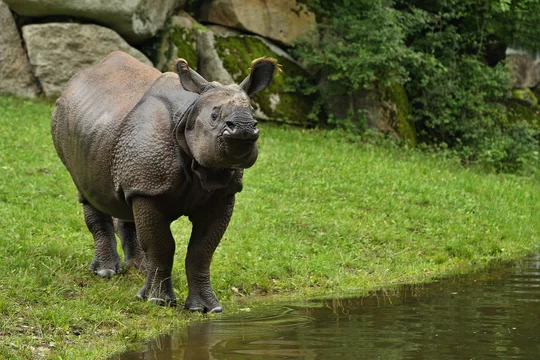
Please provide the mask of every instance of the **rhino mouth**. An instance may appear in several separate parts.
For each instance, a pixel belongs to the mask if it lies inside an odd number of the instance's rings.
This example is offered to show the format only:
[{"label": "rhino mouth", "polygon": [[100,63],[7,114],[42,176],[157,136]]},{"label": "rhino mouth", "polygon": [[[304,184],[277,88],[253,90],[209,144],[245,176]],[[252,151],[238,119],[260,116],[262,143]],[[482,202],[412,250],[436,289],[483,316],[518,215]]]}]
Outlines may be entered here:
[{"label": "rhino mouth", "polygon": [[259,130],[256,128],[252,129],[248,129],[237,131],[236,130],[232,131],[227,128],[227,129],[224,130],[222,134],[225,139],[237,140],[242,141],[255,141],[258,139],[259,135]]},{"label": "rhino mouth", "polygon": [[257,147],[257,142],[256,144],[257,139],[245,139],[225,138],[225,145],[227,154],[231,157],[235,159],[239,159],[249,157],[252,153]]},{"label": "rhino mouth", "polygon": [[222,136],[222,142],[224,154],[231,168],[247,168],[253,165],[257,157],[258,153],[257,139],[238,139],[230,137]]}]

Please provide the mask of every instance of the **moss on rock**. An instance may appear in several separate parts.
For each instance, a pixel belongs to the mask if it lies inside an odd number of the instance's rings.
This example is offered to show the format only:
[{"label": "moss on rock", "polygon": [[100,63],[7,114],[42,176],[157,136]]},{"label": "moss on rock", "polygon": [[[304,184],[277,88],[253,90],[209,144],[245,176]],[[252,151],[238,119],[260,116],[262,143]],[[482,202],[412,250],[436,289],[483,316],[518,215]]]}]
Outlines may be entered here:
[{"label": "moss on rock", "polygon": [[184,58],[193,69],[197,70],[198,61],[198,57],[196,47],[196,41],[194,32],[195,30],[180,27],[176,26],[171,28],[170,33],[170,39],[171,43],[175,45],[177,51],[174,57],[177,58]]},{"label": "moss on rock", "polygon": [[259,38],[252,36],[219,36],[215,35],[215,46],[224,66],[236,82],[242,81],[248,73],[252,60],[261,57],[275,57],[282,66],[282,74],[276,74],[270,87],[263,92],[256,94],[253,98],[257,118],[300,125],[307,125],[311,123],[307,116],[312,112],[315,97],[301,94],[293,84],[293,79],[297,77],[309,77],[306,71],[293,61],[286,57],[277,54]]},{"label": "moss on rock", "polygon": [[512,94],[513,98],[520,100],[526,101],[527,102],[534,106],[538,106],[539,105],[537,97],[535,95],[531,89],[527,88],[523,88],[521,89],[516,89],[512,90]]},{"label": "moss on rock", "polygon": [[401,139],[410,143],[411,145],[416,146],[417,142],[417,136],[415,127],[410,115],[410,105],[404,87],[400,84],[396,84],[387,88],[384,93],[385,100],[389,101],[396,106],[395,121],[395,129]]},{"label": "moss on rock", "polygon": [[510,124],[520,122],[525,122],[532,126],[535,130],[540,130],[540,106],[528,106],[524,104],[516,102],[510,102],[507,106],[509,117]]},{"label": "moss on rock", "polygon": [[164,28],[161,32],[158,41],[154,42],[147,52],[151,53],[151,57],[156,68],[161,71],[169,71],[175,59],[180,57],[186,59],[192,68],[197,69],[198,64],[198,60],[196,44],[196,39],[198,31],[203,31],[204,27],[198,23],[185,12],[180,12],[179,14],[169,18]]},{"label": "moss on rock", "polygon": [[533,93],[537,100],[538,99],[540,98],[540,85],[536,86],[535,88],[531,89]]}]

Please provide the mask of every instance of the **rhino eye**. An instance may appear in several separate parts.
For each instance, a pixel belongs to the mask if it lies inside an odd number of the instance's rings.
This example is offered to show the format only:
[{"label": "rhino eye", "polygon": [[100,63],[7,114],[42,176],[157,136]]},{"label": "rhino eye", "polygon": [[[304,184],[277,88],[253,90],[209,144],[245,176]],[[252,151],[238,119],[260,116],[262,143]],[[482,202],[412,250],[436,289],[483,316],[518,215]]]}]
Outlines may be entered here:
[{"label": "rhino eye", "polygon": [[220,110],[221,112],[221,107],[214,107],[211,114],[211,118],[214,122],[219,118]]}]

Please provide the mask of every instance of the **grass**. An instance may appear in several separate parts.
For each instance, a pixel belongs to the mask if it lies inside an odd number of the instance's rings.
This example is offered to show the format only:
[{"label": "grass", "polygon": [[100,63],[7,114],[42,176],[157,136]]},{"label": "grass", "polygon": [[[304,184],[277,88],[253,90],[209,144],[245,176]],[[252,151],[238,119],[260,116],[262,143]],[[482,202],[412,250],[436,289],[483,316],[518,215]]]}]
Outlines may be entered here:
[{"label": "grass", "polygon": [[[211,265],[213,287],[228,312],[238,311],[238,296],[273,294],[298,298],[370,290],[401,283],[418,283],[445,275],[469,272],[497,262],[519,258],[540,249],[540,193],[538,180],[505,175],[483,174],[436,156],[399,148],[378,146],[351,141],[340,131],[303,130],[262,124],[261,128],[260,155],[257,165],[246,171],[244,192],[238,195],[235,215]],[[180,309],[162,308],[136,299],[134,295],[143,282],[143,275],[133,270],[109,280],[99,278],[86,270],[93,256],[93,241],[83,222],[82,210],[69,176],[56,155],[49,134],[51,104],[12,98],[0,98],[0,278],[0,358],[52,358],[56,359],[105,358],[158,334],[201,318]],[[187,295],[183,264],[190,227],[187,220],[181,219],[172,225],[177,244],[173,282],[177,296],[181,302]]]}]

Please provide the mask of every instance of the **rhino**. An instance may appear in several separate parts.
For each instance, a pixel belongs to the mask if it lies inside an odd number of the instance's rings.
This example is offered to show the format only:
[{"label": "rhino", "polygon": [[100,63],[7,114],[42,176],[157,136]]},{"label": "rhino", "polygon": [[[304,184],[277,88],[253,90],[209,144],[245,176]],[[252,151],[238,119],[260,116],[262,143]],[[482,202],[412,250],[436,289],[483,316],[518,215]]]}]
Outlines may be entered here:
[{"label": "rhino", "polygon": [[126,265],[144,269],[147,278],[136,296],[161,305],[177,305],[171,279],[175,248],[175,242],[169,225],[181,216],[187,216],[193,225],[185,261],[185,268],[188,284],[188,295],[183,308],[208,313],[218,313],[223,310],[210,285],[210,266],[212,257],[226,230],[233,212],[236,194],[242,190],[243,171],[254,164],[258,155],[257,141],[259,133],[249,97],[270,86],[278,65],[275,59],[259,58],[252,62],[249,75],[239,84],[226,85],[208,81],[190,67],[184,59],[177,59],[171,72],[163,73],[142,63],[125,53],[117,51],[110,54],[98,64],[88,67],[71,78],[57,101],[52,115],[51,132],[56,152],[67,169],[77,189],[84,213],[84,220],[94,239],[95,255],[89,269],[102,277],[115,276],[121,269],[119,256],[116,249],[115,224],[120,239]]}]

